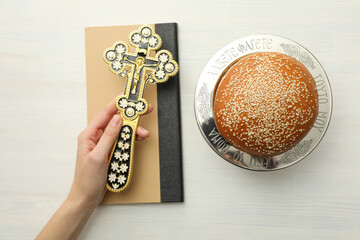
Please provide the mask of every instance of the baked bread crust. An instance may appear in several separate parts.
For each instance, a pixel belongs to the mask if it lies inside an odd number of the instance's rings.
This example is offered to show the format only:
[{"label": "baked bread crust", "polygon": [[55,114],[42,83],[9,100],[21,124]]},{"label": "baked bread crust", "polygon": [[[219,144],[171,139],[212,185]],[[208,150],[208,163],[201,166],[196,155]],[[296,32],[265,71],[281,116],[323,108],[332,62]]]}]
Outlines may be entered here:
[{"label": "baked bread crust", "polygon": [[302,140],[311,129],[318,114],[318,95],[314,79],[304,65],[297,60],[285,54],[270,52],[262,52],[247,55],[237,60],[221,77],[215,92],[213,100],[213,107],[215,123],[220,133],[227,141],[240,150],[255,156],[266,157],[280,154],[290,149]]}]

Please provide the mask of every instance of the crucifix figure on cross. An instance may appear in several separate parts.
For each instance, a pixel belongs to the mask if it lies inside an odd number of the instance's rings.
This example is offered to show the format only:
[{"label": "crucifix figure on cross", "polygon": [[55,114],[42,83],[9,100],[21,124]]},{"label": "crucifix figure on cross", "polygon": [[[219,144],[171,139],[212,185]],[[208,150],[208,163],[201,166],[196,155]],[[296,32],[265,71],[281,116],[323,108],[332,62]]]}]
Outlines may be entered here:
[{"label": "crucifix figure on cross", "polygon": [[139,117],[147,111],[148,107],[148,103],[143,97],[146,83],[149,82],[154,84],[166,82],[170,76],[176,75],[178,71],[178,64],[174,61],[171,53],[166,50],[161,50],[157,52],[154,58],[150,57],[150,51],[157,51],[163,43],[161,38],[150,25],[143,25],[137,30],[131,32],[128,39],[131,45],[135,47],[137,51],[133,54],[129,52],[129,46],[124,42],[120,41],[116,42],[112,47],[105,50],[103,57],[112,72],[126,79],[124,94],[118,97],[116,101],[116,105],[123,120],[123,124],[119,136],[115,142],[111,153],[109,159],[106,187],[111,191],[118,192],[125,190],[129,185],[131,179],[134,154],[134,144]]}]

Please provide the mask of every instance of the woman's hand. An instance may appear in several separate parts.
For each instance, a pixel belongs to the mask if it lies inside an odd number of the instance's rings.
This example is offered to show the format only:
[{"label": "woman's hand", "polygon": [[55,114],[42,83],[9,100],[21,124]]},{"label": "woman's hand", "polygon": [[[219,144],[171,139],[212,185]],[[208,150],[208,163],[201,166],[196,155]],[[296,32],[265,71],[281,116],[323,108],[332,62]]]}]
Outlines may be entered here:
[{"label": "woman's hand", "polygon": [[[93,119],[89,125],[78,137],[78,144],[75,174],[72,186],[68,197],[37,237],[36,239],[77,239],[86,223],[93,211],[99,204],[102,200],[106,191],[107,167],[110,152],[122,126],[122,120],[115,105],[115,100],[113,100]],[[137,140],[142,140],[147,138],[151,134],[147,130],[140,126],[137,129]],[[150,103],[147,114],[154,109]]]},{"label": "woman's hand", "polygon": [[[74,179],[72,187],[68,197],[71,199],[82,199],[86,205],[91,208],[96,207],[102,200],[106,191],[105,184],[106,184],[108,159],[110,152],[122,126],[122,120],[113,101],[111,101],[91,122],[87,128],[78,136],[78,146],[76,167]],[[140,126],[137,129],[137,140],[142,140],[147,138],[151,134],[147,130]],[[153,107],[150,103],[148,113],[152,112]]]}]

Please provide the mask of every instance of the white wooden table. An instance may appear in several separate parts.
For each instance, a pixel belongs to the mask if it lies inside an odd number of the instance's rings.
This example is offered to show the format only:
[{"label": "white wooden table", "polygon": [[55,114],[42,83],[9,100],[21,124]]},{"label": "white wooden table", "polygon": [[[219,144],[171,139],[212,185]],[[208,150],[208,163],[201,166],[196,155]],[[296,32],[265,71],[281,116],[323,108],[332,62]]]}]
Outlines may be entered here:
[{"label": "white wooden table", "polygon": [[[117,25],[166,22],[178,22],[179,28],[184,180],[185,203],[102,206],[97,209],[81,236],[82,239],[313,239],[360,239],[360,162],[358,141],[360,132],[360,2],[356,0],[350,1],[316,1],[312,0],[292,1],[236,1],[127,1],[39,1],[1,0],[0,7],[0,239],[29,239],[34,238],[64,199],[71,185],[74,169],[77,135],[86,125],[86,99],[84,43],[84,28],[88,26]],[[243,170],[219,158],[208,146],[198,131],[193,111],[193,94],[199,74],[209,58],[224,45],[238,38],[257,33],[268,33],[287,37],[298,42],[310,50],[318,59],[326,70],[332,85],[334,100],[332,121],[324,139],[311,155],[295,166],[276,172],[262,173]]]}]

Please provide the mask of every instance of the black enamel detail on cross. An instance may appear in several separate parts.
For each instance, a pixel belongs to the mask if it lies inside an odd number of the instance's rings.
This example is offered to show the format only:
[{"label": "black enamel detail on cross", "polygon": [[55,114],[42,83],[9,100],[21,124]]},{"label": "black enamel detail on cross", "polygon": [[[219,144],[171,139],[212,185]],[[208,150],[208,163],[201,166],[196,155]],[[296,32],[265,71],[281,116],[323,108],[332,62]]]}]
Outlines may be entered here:
[{"label": "black enamel detail on cross", "polygon": [[124,124],[121,129],[120,134],[114,146],[112,157],[109,166],[107,175],[107,184],[114,189],[120,189],[124,187],[127,182],[129,176],[130,168],[133,167],[129,165],[130,161],[131,143],[133,135],[132,128]]}]

